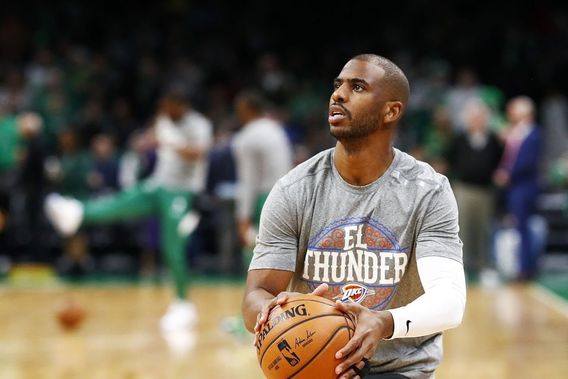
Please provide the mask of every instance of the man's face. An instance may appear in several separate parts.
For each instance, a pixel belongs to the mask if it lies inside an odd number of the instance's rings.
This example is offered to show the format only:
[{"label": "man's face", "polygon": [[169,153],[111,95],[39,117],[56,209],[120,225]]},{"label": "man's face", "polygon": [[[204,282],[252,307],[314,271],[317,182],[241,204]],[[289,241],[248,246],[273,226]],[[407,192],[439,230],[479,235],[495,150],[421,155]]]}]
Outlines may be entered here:
[{"label": "man's face", "polygon": [[245,101],[241,99],[237,99],[235,102],[235,109],[238,118],[241,123],[246,123],[249,121],[250,117],[250,113],[247,105]]},{"label": "man's face", "polygon": [[510,123],[517,124],[523,122],[528,122],[532,116],[530,106],[527,102],[522,99],[512,99],[508,104],[506,109],[507,117]]},{"label": "man's face", "polygon": [[329,116],[330,132],[337,140],[344,140],[364,138],[380,128],[382,124],[382,110],[387,99],[387,95],[381,82],[384,73],[383,69],[374,64],[360,60],[351,60],[344,67],[340,74],[334,81],[334,91],[330,97]]},{"label": "man's face", "polygon": [[161,106],[161,112],[166,115],[175,122],[176,122],[183,118],[184,115],[187,110],[185,105],[183,102],[172,99],[163,99]]},{"label": "man's face", "polygon": [[478,107],[472,109],[467,113],[465,118],[466,124],[468,128],[471,132],[477,132],[482,133],[486,131],[488,125],[489,117],[488,113],[483,109]]}]

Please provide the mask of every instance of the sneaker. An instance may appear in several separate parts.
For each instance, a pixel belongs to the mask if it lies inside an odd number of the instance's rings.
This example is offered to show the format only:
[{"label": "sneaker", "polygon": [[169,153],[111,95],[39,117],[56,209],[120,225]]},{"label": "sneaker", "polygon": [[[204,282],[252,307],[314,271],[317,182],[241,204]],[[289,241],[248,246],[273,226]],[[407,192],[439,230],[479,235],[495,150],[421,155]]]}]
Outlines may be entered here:
[{"label": "sneaker", "polygon": [[176,330],[178,331],[163,332],[162,336],[166,342],[166,343],[174,357],[182,359],[187,361],[187,354],[195,348],[197,340],[197,334],[192,330]]},{"label": "sneaker", "polygon": [[83,219],[83,205],[76,199],[64,197],[58,194],[50,194],[46,197],[45,204],[45,212],[47,217],[59,233],[65,236],[69,236],[76,233]]},{"label": "sneaker", "polygon": [[176,331],[192,329],[198,321],[197,311],[195,305],[189,302],[181,300],[177,300],[171,303],[165,315],[161,318],[160,323],[161,331],[166,332]]}]

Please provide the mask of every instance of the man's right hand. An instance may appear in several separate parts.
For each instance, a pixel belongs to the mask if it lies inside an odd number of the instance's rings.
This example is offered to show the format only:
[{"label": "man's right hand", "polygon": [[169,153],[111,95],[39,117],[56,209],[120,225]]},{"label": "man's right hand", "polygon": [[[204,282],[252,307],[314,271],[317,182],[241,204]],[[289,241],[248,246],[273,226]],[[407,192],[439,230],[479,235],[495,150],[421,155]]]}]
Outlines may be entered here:
[{"label": "man's right hand", "polygon": [[[257,316],[257,320],[254,328],[255,336],[254,344],[256,344],[259,334],[262,330],[268,319],[271,310],[277,305],[281,306],[287,302],[289,298],[294,296],[303,295],[303,294],[295,292],[282,292],[273,298],[266,301],[261,311]],[[321,283],[311,294],[313,295],[322,296],[328,291],[329,287],[326,283]]]}]

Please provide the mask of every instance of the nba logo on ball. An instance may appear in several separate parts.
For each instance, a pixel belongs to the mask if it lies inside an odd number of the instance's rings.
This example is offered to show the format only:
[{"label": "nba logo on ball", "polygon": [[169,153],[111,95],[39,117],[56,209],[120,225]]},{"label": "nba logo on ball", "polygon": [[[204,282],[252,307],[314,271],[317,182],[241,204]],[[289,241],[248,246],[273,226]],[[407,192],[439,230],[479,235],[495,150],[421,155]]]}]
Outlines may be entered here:
[{"label": "nba logo on ball", "polygon": [[278,349],[279,349],[281,353],[291,366],[296,366],[299,362],[300,360],[296,353],[293,352],[287,340],[284,339],[278,343]]}]

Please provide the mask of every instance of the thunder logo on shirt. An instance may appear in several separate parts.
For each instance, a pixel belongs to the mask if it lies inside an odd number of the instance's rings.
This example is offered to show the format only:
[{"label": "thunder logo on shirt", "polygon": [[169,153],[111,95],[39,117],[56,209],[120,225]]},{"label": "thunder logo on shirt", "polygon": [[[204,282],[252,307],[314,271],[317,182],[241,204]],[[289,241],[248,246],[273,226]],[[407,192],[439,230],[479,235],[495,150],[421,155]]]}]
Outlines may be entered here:
[{"label": "thunder logo on shirt", "polygon": [[385,226],[376,220],[369,217],[354,217],[334,222],[325,227],[310,240],[304,261],[304,268],[302,277],[308,284],[310,288],[314,288],[321,283],[329,283],[331,296],[335,300],[339,299],[345,302],[356,302],[372,309],[382,308],[391,299],[398,284],[402,278],[406,270],[408,262],[408,248],[400,248],[397,237]]}]

